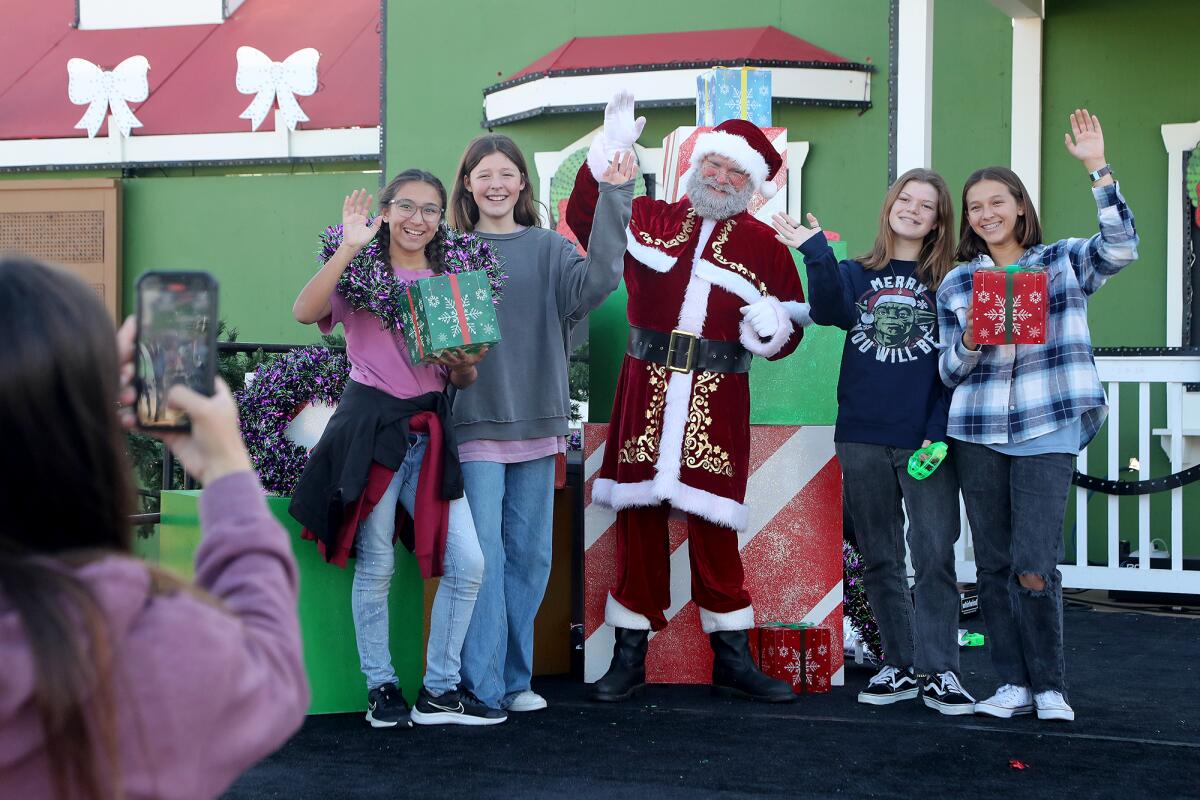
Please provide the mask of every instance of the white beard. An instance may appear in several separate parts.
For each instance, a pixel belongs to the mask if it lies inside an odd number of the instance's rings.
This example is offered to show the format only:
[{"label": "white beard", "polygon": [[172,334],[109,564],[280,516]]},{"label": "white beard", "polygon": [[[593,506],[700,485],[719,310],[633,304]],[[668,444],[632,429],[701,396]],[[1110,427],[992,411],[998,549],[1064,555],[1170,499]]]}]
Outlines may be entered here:
[{"label": "white beard", "polygon": [[[689,171],[686,187],[686,193],[696,212],[701,218],[717,220],[726,219],[746,210],[756,189],[749,180],[741,189],[715,197],[704,187],[712,187],[720,192],[720,185],[712,178],[704,178],[697,169],[693,169]],[[730,184],[724,185],[733,188]]]}]

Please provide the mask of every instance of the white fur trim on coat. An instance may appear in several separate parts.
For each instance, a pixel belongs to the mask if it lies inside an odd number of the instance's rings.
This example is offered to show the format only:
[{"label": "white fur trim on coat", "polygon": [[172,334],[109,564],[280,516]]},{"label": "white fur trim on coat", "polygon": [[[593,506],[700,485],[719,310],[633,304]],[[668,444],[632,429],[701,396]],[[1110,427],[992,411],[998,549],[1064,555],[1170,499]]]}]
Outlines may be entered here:
[{"label": "white fur trim on coat", "polygon": [[765,342],[761,339],[747,320],[743,318],[740,325],[740,340],[743,346],[752,353],[764,357],[770,357],[778,353],[794,332],[792,321],[782,304],[775,298],[768,295],[759,300],[770,303],[776,314],[778,326],[774,335]]},{"label": "white fur trim on coat", "polygon": [[677,258],[657,249],[639,242],[630,229],[626,228],[627,249],[629,253],[641,263],[654,271],[662,273],[668,272],[677,262]]},{"label": "white fur trim on coat", "polygon": [[699,135],[696,140],[690,163],[693,168],[697,167],[704,156],[710,154],[717,154],[730,159],[749,174],[751,185],[757,187],[767,180],[768,167],[764,157],[742,137],[720,131],[713,130]]},{"label": "white fur trim on coat", "polygon": [[740,298],[744,303],[751,304],[760,300],[764,297],[746,278],[731,271],[718,267],[707,261],[701,259],[696,265],[695,274],[707,281],[722,288]]},{"label": "white fur trim on coat", "polygon": [[634,630],[651,630],[650,620],[645,616],[629,609],[620,604],[610,593],[606,599],[605,612],[605,622],[613,627]]},{"label": "white fur trim on coat", "polygon": [[811,317],[811,306],[808,302],[784,301],[782,305],[794,323],[806,328],[814,323]]},{"label": "white fur trim on coat", "polygon": [[623,147],[607,138],[604,133],[600,132],[595,137],[590,145],[587,160],[589,170],[598,183],[604,183],[603,176],[611,163],[614,156],[621,151],[631,149],[632,145]]},{"label": "white fur trim on coat", "polygon": [[709,634],[719,631],[736,631],[753,629],[755,625],[753,607],[749,606],[729,612],[715,612],[698,606],[703,633]]},{"label": "white fur trim on coat", "polygon": [[674,509],[698,516],[713,523],[740,532],[746,529],[748,522],[748,511],[745,504],[681,483],[678,479],[660,473],[656,478],[636,483],[618,483],[610,479],[597,479],[593,486],[592,498],[594,502],[617,511],[628,508],[655,506],[667,501]]}]

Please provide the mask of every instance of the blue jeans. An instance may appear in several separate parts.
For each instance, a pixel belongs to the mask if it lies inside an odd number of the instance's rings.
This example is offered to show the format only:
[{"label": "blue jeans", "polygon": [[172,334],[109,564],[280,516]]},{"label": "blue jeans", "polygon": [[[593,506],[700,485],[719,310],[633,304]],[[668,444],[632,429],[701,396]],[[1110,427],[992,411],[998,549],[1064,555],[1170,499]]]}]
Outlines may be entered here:
[{"label": "blue jeans", "polygon": [[[1076,457],[1066,454],[1008,456],[985,446],[956,440],[953,444],[964,501],[973,536],[981,609],[985,619],[992,661],[1002,683],[1029,687],[1036,693],[1051,689],[1066,694],[1061,574],[1056,566],[1064,556],[1063,524]],[[1046,584],[1042,590],[1027,589],[1018,582],[1021,575],[1035,575]]]},{"label": "blue jeans", "polygon": [[[880,445],[840,442],[835,445],[843,476],[845,498],[865,565],[864,583],[880,632],[886,663],[903,668],[914,667],[921,675],[960,670],[957,625],[961,608],[956,579],[953,546],[960,533],[958,486],[953,450],[934,473],[920,482],[907,474],[907,463],[914,450]],[[901,501],[908,512],[908,543],[916,578],[912,593],[909,588],[905,563],[904,518]]]},{"label": "blue jeans", "polygon": [[511,464],[483,461],[467,462],[462,465],[466,488],[486,566],[483,583],[463,651],[463,682],[483,703],[496,708],[506,699],[530,689],[533,661],[534,621],[544,595],[551,567],[554,490],[554,456],[549,456],[531,461]]},{"label": "blue jeans", "polygon": [[[357,557],[352,592],[352,609],[361,667],[370,689],[389,683],[398,683],[389,648],[388,596],[395,563],[395,546],[393,542],[397,502],[412,514],[414,506],[419,472],[428,437],[414,435],[407,455],[378,504],[360,526],[356,536]],[[432,605],[424,685],[434,696],[453,689],[460,683],[461,652],[483,577],[484,563],[468,500],[463,498],[450,502],[448,533],[443,565],[444,573]]]}]

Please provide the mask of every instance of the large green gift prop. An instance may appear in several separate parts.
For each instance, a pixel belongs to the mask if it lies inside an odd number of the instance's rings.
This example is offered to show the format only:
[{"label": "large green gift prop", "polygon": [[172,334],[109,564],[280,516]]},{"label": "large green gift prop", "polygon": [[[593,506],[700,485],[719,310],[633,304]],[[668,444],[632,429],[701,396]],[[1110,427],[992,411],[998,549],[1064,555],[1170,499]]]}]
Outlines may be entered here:
[{"label": "large green gift prop", "polygon": [[400,310],[404,324],[403,332],[412,364],[433,361],[449,349],[462,348],[468,352],[476,352],[484,346],[496,343],[501,339],[492,299],[492,293],[486,272],[480,270],[457,273],[449,273],[415,281],[408,285]]},{"label": "large green gift prop", "polygon": [[[365,679],[360,670],[351,609],[351,590],[354,571],[353,558],[345,569],[325,562],[314,542],[300,539],[300,526],[287,512],[289,497],[267,496],[269,509],[287,531],[298,563],[300,580],[299,615],[305,665],[311,689],[310,714],[351,712],[365,710],[367,694]],[[401,547],[397,549],[395,569],[389,597],[389,626],[393,664],[406,697],[415,698],[421,685],[424,662],[424,613],[423,582],[416,559]],[[201,538],[198,517],[199,491],[162,491],[161,520],[156,540],[139,540],[138,554],[188,578],[193,578],[195,553]]]}]

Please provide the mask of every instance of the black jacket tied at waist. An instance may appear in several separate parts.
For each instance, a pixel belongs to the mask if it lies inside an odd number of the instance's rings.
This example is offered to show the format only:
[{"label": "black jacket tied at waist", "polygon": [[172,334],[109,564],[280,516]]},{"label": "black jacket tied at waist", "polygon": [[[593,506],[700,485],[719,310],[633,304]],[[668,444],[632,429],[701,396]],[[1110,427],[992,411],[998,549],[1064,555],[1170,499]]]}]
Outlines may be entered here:
[{"label": "black jacket tied at waist", "polygon": [[454,435],[450,406],[446,392],[431,392],[415,397],[401,399],[374,388],[350,380],[320,440],[311,452],[289,506],[289,513],[332,551],[347,507],[356,502],[365,487],[372,462],[394,471],[401,467],[409,448],[409,419],[418,413],[432,411],[442,422],[442,450],[441,498],[448,501],[463,497],[463,479]]}]

